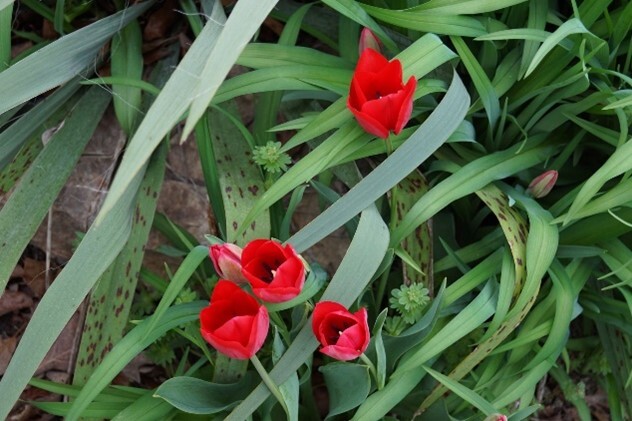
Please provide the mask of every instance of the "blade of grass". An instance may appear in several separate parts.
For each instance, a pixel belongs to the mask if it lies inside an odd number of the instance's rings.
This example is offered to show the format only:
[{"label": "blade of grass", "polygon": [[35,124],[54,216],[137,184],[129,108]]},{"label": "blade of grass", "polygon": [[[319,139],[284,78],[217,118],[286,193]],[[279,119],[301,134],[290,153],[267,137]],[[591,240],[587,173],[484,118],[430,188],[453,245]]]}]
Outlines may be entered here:
[{"label": "blade of grass", "polygon": [[[4,396],[0,403],[0,418],[6,417],[31,377],[35,372],[56,338],[95,283],[118,255],[126,241],[130,231],[131,220],[133,215],[133,205],[142,177],[142,172],[130,181],[119,202],[91,226],[73,256],[48,290],[38,305],[0,383],[0,396]],[[94,259],[94,250],[100,250],[98,259]]]},{"label": "blade of grass", "polygon": [[[153,151],[180,119],[194,96],[204,64],[203,60],[209,47],[216,43],[223,26],[225,18],[219,1],[215,1],[213,10],[207,23],[199,36],[194,42],[148,111],[134,135],[129,142],[100,214],[104,215],[120,200],[121,196],[128,186],[129,180],[141,171]],[[215,81],[218,85],[223,76]],[[97,220],[103,216],[97,216]]]},{"label": "blade of grass", "polygon": [[10,198],[0,212],[0,232],[4,233],[0,247],[0,290],[4,290],[9,278],[23,251],[46,215],[50,207],[68,178],[97,125],[110,100],[110,95],[98,88],[92,88],[85,93],[73,111],[66,119],[63,127],[56,133],[19,182]]},{"label": "blade of grass", "polygon": [[13,5],[11,4],[4,8],[0,7],[0,73],[10,66],[9,65],[11,58],[11,37],[12,23]]},{"label": "blade of grass", "polygon": [[356,22],[362,26],[371,29],[376,36],[382,41],[387,49],[393,52],[397,50],[397,48],[394,42],[389,36],[363,9],[360,3],[353,0],[323,0],[324,3],[344,16]]},{"label": "blade of grass", "polygon": [[558,28],[545,40],[537,51],[532,60],[527,68],[525,75],[525,78],[529,76],[537,67],[545,56],[557,45],[564,39],[570,35],[589,32],[584,26],[580,20],[576,19],[570,19],[563,24]]},{"label": "blade of grass", "polygon": [[201,71],[198,84],[195,88],[195,94],[192,98],[188,116],[183,130],[182,139],[186,139],[206,110],[220,85],[258,27],[276,4],[278,0],[242,0],[236,4],[218,37],[217,42],[209,50],[209,45],[205,46],[208,53],[201,56],[205,59],[204,66]]},{"label": "blade of grass", "polygon": [[0,90],[3,94],[0,98],[0,114],[53,88],[68,81],[83,71],[92,63],[103,44],[119,30],[133,19],[145,11],[153,4],[152,0],[136,5],[94,23],[61,38],[11,66],[0,74]]}]

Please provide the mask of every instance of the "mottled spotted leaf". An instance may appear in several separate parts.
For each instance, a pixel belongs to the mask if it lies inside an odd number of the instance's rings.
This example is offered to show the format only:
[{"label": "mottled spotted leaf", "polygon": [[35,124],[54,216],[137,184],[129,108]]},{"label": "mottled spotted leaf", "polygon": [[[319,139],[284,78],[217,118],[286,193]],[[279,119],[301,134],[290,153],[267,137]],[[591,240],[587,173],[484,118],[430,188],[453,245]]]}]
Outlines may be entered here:
[{"label": "mottled spotted leaf", "polygon": [[524,264],[526,251],[526,245],[528,230],[528,226],[522,215],[514,208],[509,206],[507,196],[497,187],[491,184],[476,192],[477,196],[485,203],[494,214],[498,220],[508,243],[513,257],[515,272],[515,279],[514,298],[520,291],[524,282],[525,276],[525,268]]},{"label": "mottled spotted leaf", "polygon": [[[55,132],[62,128],[63,120],[81,97],[80,95],[74,95],[59,106],[59,108],[48,118],[42,121],[42,124],[35,124],[36,128],[31,132],[10,163],[0,171],[0,196],[8,192],[27,169]],[[15,137],[10,140],[17,140]],[[2,140],[0,135],[0,141]]]},{"label": "mottled spotted leaf", "polygon": [[[429,289],[431,296],[433,291],[432,244],[431,221],[430,219],[416,228],[413,232],[402,240],[401,246],[419,267],[422,273],[406,263],[403,264],[404,283],[408,285],[412,283],[423,283],[425,287]],[[396,196],[397,204],[397,218],[399,222],[402,218],[428,189],[428,184],[424,176],[417,169],[398,183]]]},{"label": "mottled spotted leaf", "polygon": [[252,160],[252,152],[247,140],[244,135],[245,131],[240,121],[227,112],[215,108],[210,114],[210,129],[219,177],[219,181],[223,198],[226,220],[226,240],[241,245],[254,238],[265,238],[270,236],[270,218],[268,210],[263,212],[249,224],[242,234],[238,235],[238,230],[249,211],[265,190],[260,170]]},{"label": "mottled spotted leaf", "polygon": [[[503,322],[489,338],[481,342],[448,376],[452,379],[458,381],[468,374],[514,331],[528,314],[536,300],[540,289],[541,281],[553,259],[557,250],[559,235],[557,228],[551,224],[552,216],[535,201],[505,186],[503,189],[510,191],[513,198],[527,211],[529,218],[529,228],[525,234],[525,242],[519,237],[513,239],[515,248],[518,243],[524,251],[523,261],[526,265],[526,272],[521,289],[516,285],[517,296],[514,304]],[[491,189],[485,188],[485,200],[490,202],[499,199],[494,206],[497,212],[501,210],[506,217],[506,205],[501,205],[503,195],[497,187]],[[443,386],[435,388],[431,394],[423,401],[418,410],[423,411],[439,399],[445,391]],[[506,224],[511,220],[498,217],[500,222],[504,220]],[[513,233],[517,227],[513,226],[511,231],[504,231]]]},{"label": "mottled spotted leaf", "polygon": [[164,145],[157,149],[150,162],[137,197],[131,234],[122,251],[98,282],[90,298],[87,308],[82,337],[77,357],[73,382],[76,386],[84,384],[104,357],[123,336],[137,283],[147,241],[155,212],[159,192],[163,182],[167,147]]}]

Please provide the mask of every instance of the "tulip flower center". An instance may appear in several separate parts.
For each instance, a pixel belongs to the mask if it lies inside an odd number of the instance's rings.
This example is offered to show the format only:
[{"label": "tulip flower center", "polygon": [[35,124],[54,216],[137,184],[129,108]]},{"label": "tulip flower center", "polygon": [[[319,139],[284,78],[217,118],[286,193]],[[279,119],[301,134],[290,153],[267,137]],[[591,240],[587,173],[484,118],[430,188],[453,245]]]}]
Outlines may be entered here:
[{"label": "tulip flower center", "polygon": [[355,323],[353,320],[340,320],[336,322],[329,326],[326,333],[327,343],[334,344],[338,342],[339,338],[343,335],[344,331],[353,326]]},{"label": "tulip flower center", "polygon": [[269,262],[262,262],[262,265],[265,272],[261,278],[263,281],[268,282],[272,282],[276,274],[281,263],[281,262],[275,260],[271,265]]}]

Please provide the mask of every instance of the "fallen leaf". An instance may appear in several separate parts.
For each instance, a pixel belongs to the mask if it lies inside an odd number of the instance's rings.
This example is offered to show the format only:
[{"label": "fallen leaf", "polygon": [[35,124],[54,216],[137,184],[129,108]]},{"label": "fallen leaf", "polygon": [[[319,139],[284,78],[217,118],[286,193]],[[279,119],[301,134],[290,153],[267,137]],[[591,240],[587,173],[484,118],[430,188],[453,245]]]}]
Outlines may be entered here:
[{"label": "fallen leaf", "polygon": [[0,296],[0,316],[4,315],[8,313],[29,307],[33,304],[33,300],[26,294],[22,292],[18,291],[14,291],[6,290],[2,296]]},{"label": "fallen leaf", "polygon": [[12,357],[14,351],[17,345],[17,337],[10,337],[4,339],[0,338],[0,375],[3,375]]},{"label": "fallen leaf", "polygon": [[24,261],[23,280],[31,290],[36,298],[40,298],[43,296],[46,289],[45,280],[45,276],[46,266],[45,261],[32,259],[33,258],[25,258]]}]

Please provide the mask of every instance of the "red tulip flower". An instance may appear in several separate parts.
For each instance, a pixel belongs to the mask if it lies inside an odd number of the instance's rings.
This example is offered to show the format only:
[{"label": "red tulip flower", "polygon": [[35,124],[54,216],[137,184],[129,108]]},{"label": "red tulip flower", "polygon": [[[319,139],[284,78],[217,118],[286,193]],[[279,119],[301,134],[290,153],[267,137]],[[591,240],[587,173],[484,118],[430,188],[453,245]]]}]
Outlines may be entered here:
[{"label": "red tulip flower", "polygon": [[319,350],[324,354],[336,359],[343,361],[351,360],[360,356],[366,349],[370,340],[370,336],[367,318],[367,311],[364,307],[354,313],[350,313],[346,308],[337,302],[325,301],[316,304],[313,314],[312,325],[313,331],[316,337],[323,347]]},{"label": "red tulip flower", "polygon": [[241,261],[243,275],[248,279],[254,294],[262,300],[273,303],[284,302],[296,297],[302,290],[305,279],[305,267],[301,258],[290,244],[285,246],[274,240],[259,239],[250,242],[243,249]]},{"label": "red tulip flower", "polygon": [[212,244],[209,249],[209,254],[216,272],[220,278],[227,279],[237,283],[248,282],[241,272],[241,259],[242,249],[235,244],[227,243],[222,244]]},{"label": "red tulip flower", "polygon": [[253,297],[238,287],[235,283],[225,280],[220,280],[216,285],[211,296],[210,305],[202,310],[200,314],[201,334],[206,341],[221,353],[236,359],[249,359],[261,348],[266,338],[269,327],[269,316],[266,307],[262,305]]},{"label": "red tulip flower", "polygon": [[389,61],[377,51],[367,47],[362,53],[359,60],[352,78],[347,105],[356,118],[361,127],[368,132],[385,140],[391,131],[398,135],[411,117],[413,97],[417,82],[414,76],[410,77],[407,83],[403,84],[403,74],[401,61],[395,59]]}]

